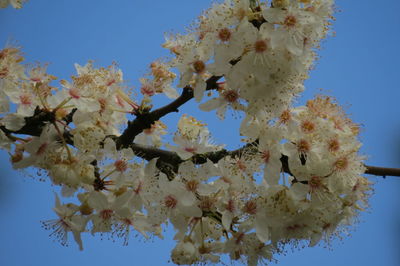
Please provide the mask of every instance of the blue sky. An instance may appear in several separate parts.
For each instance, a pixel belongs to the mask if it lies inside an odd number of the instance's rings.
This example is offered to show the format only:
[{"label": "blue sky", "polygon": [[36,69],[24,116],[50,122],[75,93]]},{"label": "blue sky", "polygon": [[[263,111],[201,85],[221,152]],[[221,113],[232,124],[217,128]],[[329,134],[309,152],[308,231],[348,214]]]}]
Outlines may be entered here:
[{"label": "blue sky", "polygon": [[[49,62],[49,73],[67,80],[74,71],[73,63],[85,64],[91,58],[97,66],[107,66],[116,61],[124,73],[125,79],[133,86],[137,86],[139,77],[146,72],[148,64],[155,59],[169,54],[159,46],[163,41],[163,34],[168,31],[180,32],[211,2],[204,0],[137,1],[129,0],[88,0],[84,1],[72,0],[65,1],[31,0],[22,10],[6,9],[0,11],[0,47],[8,42],[17,43],[22,47],[28,62]],[[368,156],[367,164],[382,166],[400,167],[400,114],[399,101],[400,95],[399,70],[400,54],[398,50],[400,39],[400,1],[388,0],[383,4],[373,1],[351,1],[339,0],[334,29],[337,35],[324,41],[320,59],[306,84],[307,89],[299,104],[319,92],[320,88],[337,98],[354,120],[362,124],[361,140],[363,144],[362,152]],[[84,236],[85,251],[80,252],[72,240],[69,247],[63,247],[48,236],[49,232],[41,228],[40,221],[55,218],[52,210],[56,188],[34,176],[34,172],[19,173],[12,170],[5,152],[0,151],[0,265],[10,266],[29,265],[167,265],[170,251],[174,244],[168,231],[165,240],[155,239],[146,243],[139,237],[131,239],[128,247],[122,246],[122,241],[100,240],[100,237]],[[371,199],[371,209],[360,217],[360,222],[351,232],[351,236],[333,241],[331,249],[318,247],[288,252],[286,256],[277,256],[278,265],[377,265],[394,266],[400,264],[400,178],[369,177],[375,184],[375,192]],[[181,112],[196,115],[208,124],[217,143],[227,143],[230,148],[238,147],[237,119],[228,119],[221,124],[212,113],[199,113],[192,104],[182,108]],[[217,130],[221,125],[231,130]],[[168,117],[164,120],[167,124],[174,119]]]}]

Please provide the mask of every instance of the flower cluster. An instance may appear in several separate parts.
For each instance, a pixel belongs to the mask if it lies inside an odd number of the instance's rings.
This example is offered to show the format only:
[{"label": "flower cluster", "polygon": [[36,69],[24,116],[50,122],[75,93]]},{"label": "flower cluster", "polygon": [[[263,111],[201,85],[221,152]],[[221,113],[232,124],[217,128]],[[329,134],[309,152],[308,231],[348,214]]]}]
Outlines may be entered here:
[{"label": "flower cluster", "polygon": [[[314,51],[318,46],[320,41],[328,33],[332,10],[332,0],[318,1],[273,1],[269,7],[266,2],[256,6],[251,6],[254,1],[232,0],[220,4],[216,4],[201,16],[197,27],[191,32],[185,35],[170,36],[164,45],[176,56],[170,64],[181,72],[178,86],[182,87],[190,84],[193,88],[196,100],[201,102],[206,88],[206,79],[211,76],[223,76],[225,80],[218,100],[212,100],[204,105],[202,109],[214,109],[229,104],[248,113],[255,113],[261,109],[269,112],[272,117],[289,106],[293,97],[303,90],[303,82],[306,78],[316,56]],[[246,105],[239,108],[238,103],[239,99]]]},{"label": "flower cluster", "polygon": [[[223,255],[255,265],[264,260],[270,260],[288,244],[313,246],[340,234],[356,220],[359,212],[367,207],[372,184],[361,175],[365,172],[363,157],[359,155],[360,143],[357,139],[359,127],[349,119],[340,106],[330,97],[319,95],[302,107],[291,107],[293,98],[304,89],[303,84],[314,61],[320,40],[327,35],[332,17],[333,0],[275,0],[262,2],[253,0],[227,0],[214,5],[200,16],[195,27],[185,35],[168,36],[164,45],[174,56],[168,61],[154,61],[150,66],[150,72],[140,80],[142,99],[138,101],[131,100],[131,91],[124,82],[122,71],[114,64],[107,68],[95,68],[91,62],[83,66],[75,65],[77,73],[69,80],[60,80],[60,88],[53,85],[57,78],[46,73],[46,65],[25,66],[19,48],[7,47],[0,52],[0,148],[8,150],[14,169],[33,167],[45,170],[52,183],[61,187],[61,194],[72,202],[63,204],[57,193],[54,210],[58,219],[43,222],[44,228],[51,230],[63,245],[67,245],[67,237],[70,232],[82,250],[81,233],[99,233],[121,238],[127,245],[131,231],[135,230],[146,238],[153,236],[162,237],[163,226],[170,223],[175,227],[177,244],[170,255],[175,264],[218,263]],[[176,110],[193,97],[199,103],[215,89],[219,95],[200,103],[199,108],[205,111],[217,110],[217,117],[223,119],[227,110],[244,113],[239,130],[245,146],[231,152],[212,142],[210,133],[205,124],[188,115],[181,116],[172,139],[175,145],[163,142],[162,136],[167,134],[166,125],[159,119]],[[152,96],[162,93],[173,101],[165,106],[152,111]],[[183,90],[180,96],[173,87],[175,81]],[[128,121],[128,115],[136,117]]]},{"label": "flower cluster", "polygon": [[198,121],[193,117],[188,117],[184,114],[178,122],[178,130],[173,139],[177,146],[168,145],[170,150],[175,152],[184,160],[186,160],[197,154],[203,154],[221,149],[223,147],[220,145],[214,145],[209,143],[210,137],[210,133],[203,123]]}]

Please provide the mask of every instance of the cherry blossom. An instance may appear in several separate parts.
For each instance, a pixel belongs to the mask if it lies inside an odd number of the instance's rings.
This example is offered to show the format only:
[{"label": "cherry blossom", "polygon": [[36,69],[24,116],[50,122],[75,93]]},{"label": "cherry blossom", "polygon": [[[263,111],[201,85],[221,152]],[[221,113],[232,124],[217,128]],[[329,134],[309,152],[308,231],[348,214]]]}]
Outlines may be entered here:
[{"label": "cherry blossom", "polygon": [[[71,231],[80,249],[84,248],[80,234],[88,232],[122,238],[127,245],[131,231],[137,231],[147,238],[154,236],[162,238],[165,224],[173,224],[177,244],[170,254],[175,264],[217,263],[226,258],[254,265],[270,260],[286,246],[308,243],[310,247],[341,234],[367,206],[372,184],[365,177],[364,156],[360,154],[359,129],[332,97],[318,95],[304,106],[293,106],[294,99],[305,89],[304,82],[317,57],[316,49],[329,32],[333,14],[333,0],[279,0],[267,1],[227,0],[212,5],[185,34],[168,35],[163,46],[171,52],[171,58],[153,61],[148,72],[139,80],[138,93],[132,93],[116,63],[106,68],[98,68],[90,61],[84,66],[75,64],[76,74],[69,80],[59,79],[47,73],[46,65],[28,66],[21,55],[20,48],[7,47],[0,51],[0,147],[8,152],[14,168],[22,169],[30,167],[43,170],[51,183],[60,188],[61,195],[71,202],[63,204],[57,194],[54,209],[58,219],[42,222],[63,245],[67,245],[67,236]],[[222,144],[215,144],[205,123],[190,115],[181,115],[174,134],[167,133],[162,117],[178,110],[182,105],[193,98],[203,112],[215,110],[217,118],[224,119],[228,110],[233,111],[240,124],[241,147],[230,151]],[[172,102],[160,108],[153,107],[153,97],[165,96]],[[23,1],[1,0],[0,7],[21,8]]]}]

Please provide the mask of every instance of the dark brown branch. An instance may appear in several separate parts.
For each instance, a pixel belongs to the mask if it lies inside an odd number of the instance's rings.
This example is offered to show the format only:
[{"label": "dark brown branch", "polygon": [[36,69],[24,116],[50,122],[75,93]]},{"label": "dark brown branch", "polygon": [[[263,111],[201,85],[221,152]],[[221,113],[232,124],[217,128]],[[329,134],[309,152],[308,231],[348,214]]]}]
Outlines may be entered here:
[{"label": "dark brown branch", "polygon": [[63,120],[67,125],[71,123],[72,123],[73,119],[73,116],[77,110],[77,108],[73,108],[70,113],[63,118]]},{"label": "dark brown branch", "polygon": [[[7,135],[14,134],[21,134],[33,136],[40,136],[44,126],[49,123],[53,123],[56,121],[56,117],[55,112],[42,109],[37,107],[34,112],[33,116],[24,118],[25,124],[21,129],[13,131],[8,129],[4,126],[0,125],[0,129]],[[62,119],[67,125],[72,122],[72,118],[77,109],[75,108]]]},{"label": "dark brown branch", "polygon": [[33,116],[29,117],[25,117],[25,124],[21,129],[13,131],[8,129],[4,126],[0,125],[0,130],[2,130],[6,135],[15,134],[23,134],[33,136],[40,136],[41,133],[43,128],[47,123],[56,121],[55,120],[55,114],[52,112],[47,111],[36,108],[36,109]]},{"label": "dark brown branch", "polygon": [[254,153],[255,151],[256,146],[258,143],[258,141],[254,141],[256,142],[249,143],[238,149],[231,151],[224,149],[218,151],[205,153],[206,154],[199,154],[192,157],[191,160],[196,164],[202,164],[207,162],[207,159],[213,162],[214,163],[216,163],[223,158],[227,156],[233,157],[237,157],[247,152],[249,152]]},{"label": "dark brown branch", "polygon": [[380,167],[365,165],[366,169],[365,174],[380,176],[386,178],[386,176],[396,176],[400,177],[400,168],[392,168]]},{"label": "dark brown branch", "polygon": [[[130,144],[133,143],[134,138],[144,130],[150,128],[153,123],[157,121],[164,116],[170,113],[180,111],[177,109],[194,97],[193,90],[190,86],[186,86],[179,97],[169,104],[163,107],[157,109],[151,112],[138,113],[133,121],[128,121],[128,126],[120,136],[116,140],[116,144],[118,149],[129,147]],[[207,85],[206,90],[218,89],[217,81],[222,77],[219,76],[212,76],[206,81]]]},{"label": "dark brown branch", "polygon": [[193,92],[190,87],[184,87],[181,95],[175,100],[169,104],[165,106],[155,110],[151,112],[143,113],[138,113],[133,121],[129,121],[127,127],[124,131],[116,140],[117,149],[125,148],[129,146],[133,141],[135,137],[139,134],[145,129],[150,128],[153,123],[158,120],[162,117],[169,113],[174,112],[178,112],[178,108],[184,104],[188,101],[193,98]]},{"label": "dark brown branch", "polygon": [[[178,170],[179,166],[183,161],[176,152],[169,151],[156,148],[150,146],[132,143],[128,146],[134,151],[135,155],[149,161],[150,160],[155,158],[159,158],[157,162],[157,166],[163,168],[168,167],[168,170],[171,170],[176,173]],[[215,163],[227,156],[236,157],[241,155],[247,152],[256,152],[255,146],[257,142],[249,143],[238,149],[231,151],[224,149],[218,151],[195,155],[190,159],[196,164],[203,164],[207,162],[207,159]]]},{"label": "dark brown branch", "polygon": [[132,149],[136,156],[137,156],[149,161],[155,158],[159,158],[159,161],[161,161],[170,165],[177,169],[180,163],[184,162],[183,161],[178,155],[177,153],[165,150],[159,149],[149,146],[138,144],[132,143],[132,144],[128,146]]},{"label": "dark brown branch", "polygon": [[[155,158],[160,158],[159,160],[164,162],[172,166],[176,173],[180,163],[184,161],[174,152],[159,149],[143,145],[133,144],[130,146],[138,157],[148,160]],[[240,148],[236,150],[230,151],[223,149],[218,151],[195,155],[190,160],[197,164],[203,164],[207,162],[207,159],[215,163],[227,156],[235,157],[239,156],[244,153],[249,152],[256,152],[255,148],[258,142],[253,142],[247,144]],[[387,177],[386,176],[400,176],[400,168],[391,168],[379,167],[364,165],[367,169],[365,174]],[[282,171],[293,176],[290,170],[288,159],[287,155],[282,155],[280,159],[282,166]]]},{"label": "dark brown branch", "polygon": [[[184,161],[174,152],[163,150],[148,146],[133,143],[134,137],[162,117],[169,113],[177,111],[179,107],[188,101],[193,97],[193,90],[189,87],[185,87],[181,95],[176,100],[165,106],[138,117],[128,125],[128,127],[120,137],[112,136],[107,136],[113,138],[118,144],[119,149],[129,147],[134,151],[137,156],[149,161],[154,158],[159,158],[157,165],[160,169],[170,177],[174,172],[178,172],[179,164]],[[11,134],[23,134],[33,136],[40,136],[44,126],[49,123],[55,123],[55,113],[37,108],[33,116],[25,118],[25,124],[21,129],[13,131],[8,129],[4,126],[0,124],[0,128],[6,135],[11,136]],[[247,144],[236,150],[230,151],[223,149],[218,151],[195,155],[190,159],[196,164],[204,164],[208,159],[215,163],[227,156],[236,157],[244,153],[249,152],[254,153],[257,141]],[[390,168],[365,165],[366,169],[365,174],[380,176],[396,176],[400,177],[400,168]],[[222,77],[211,77],[207,82],[207,91],[218,87],[217,81]],[[287,156],[282,155],[281,160],[283,171],[293,176],[290,170]],[[73,145],[73,138],[69,131],[64,131],[64,139],[68,144]],[[67,124],[71,122],[75,110],[74,108],[64,120]]]},{"label": "dark brown branch", "polygon": [[[165,106],[155,110],[152,112],[154,117],[158,120],[169,113],[174,112],[179,112],[178,108],[188,101],[194,97],[192,88],[188,86],[184,88],[183,89],[181,96],[169,104]],[[206,82],[206,90],[210,90],[217,89],[218,87],[217,81],[222,77],[220,76],[211,76]]]},{"label": "dark brown branch", "polygon": [[294,177],[294,176],[291,172],[289,166],[289,157],[285,155],[282,155],[280,159],[282,166],[282,171]]}]

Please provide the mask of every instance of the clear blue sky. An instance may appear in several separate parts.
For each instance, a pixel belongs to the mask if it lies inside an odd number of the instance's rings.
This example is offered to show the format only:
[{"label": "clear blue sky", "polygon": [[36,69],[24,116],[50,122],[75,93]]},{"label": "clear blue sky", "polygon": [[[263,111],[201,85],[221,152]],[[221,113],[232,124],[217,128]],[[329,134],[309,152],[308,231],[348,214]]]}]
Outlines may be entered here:
[{"label": "clear blue sky", "polygon": [[[181,31],[211,2],[207,0],[164,0],[144,1],[122,0],[70,0],[66,1],[32,0],[21,10],[8,9],[0,11],[0,47],[13,40],[23,47],[27,61],[49,62],[49,72],[59,77],[68,79],[74,72],[73,63],[83,64],[92,58],[97,66],[107,66],[115,60],[124,72],[124,77],[132,86],[137,86],[139,77],[145,72],[150,61],[168,54],[159,46],[163,41],[163,33],[170,30]],[[333,95],[344,105],[354,120],[362,124],[362,152],[368,155],[367,164],[383,166],[400,167],[400,85],[399,80],[400,2],[396,0],[379,1],[339,0],[334,28],[337,34],[324,41],[320,59],[306,84],[307,90],[300,103],[315,94],[321,88]],[[28,177],[34,172],[20,173],[11,170],[6,153],[0,152],[0,265],[8,266],[31,265],[97,265],[167,265],[169,258],[169,252],[174,245],[170,233],[166,235],[166,240],[143,241],[140,237],[131,239],[128,247],[122,246],[122,241],[113,242],[88,235],[84,237],[85,250],[81,253],[72,240],[69,247],[63,247],[48,237],[49,232],[41,228],[39,221],[55,218],[52,210],[56,188],[36,177]],[[360,217],[361,221],[351,233],[350,237],[334,241],[331,250],[321,247],[288,252],[287,256],[278,256],[278,265],[336,265],[391,266],[400,265],[400,178],[390,177],[384,180],[380,177],[370,177],[375,183],[375,193],[371,199],[371,209]],[[228,142],[230,148],[238,147],[237,120],[229,119],[221,125],[232,130],[218,130],[219,123],[212,114],[199,114],[200,118],[208,123],[218,143]],[[198,114],[194,105],[183,108],[182,113]]]}]

